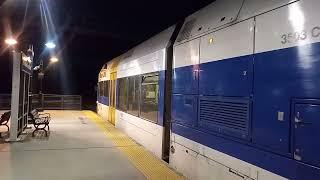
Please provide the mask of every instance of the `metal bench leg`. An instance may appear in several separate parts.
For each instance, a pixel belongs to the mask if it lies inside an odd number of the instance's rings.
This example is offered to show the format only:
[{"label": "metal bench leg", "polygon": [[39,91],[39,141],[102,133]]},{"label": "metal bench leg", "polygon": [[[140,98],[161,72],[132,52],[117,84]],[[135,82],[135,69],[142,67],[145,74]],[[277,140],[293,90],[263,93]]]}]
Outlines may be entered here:
[{"label": "metal bench leg", "polygon": [[34,137],[35,132],[39,130],[38,126],[40,125],[34,125],[35,129],[32,133],[32,137]]},{"label": "metal bench leg", "polygon": [[35,129],[32,134],[32,137],[34,137],[35,132],[42,130],[45,132],[46,138],[48,135],[48,131],[45,129],[47,125],[46,124],[43,128],[39,128],[40,125],[44,125],[45,124],[42,124],[38,125],[34,125]]},{"label": "metal bench leg", "polygon": [[[9,128],[8,125],[4,124],[1,124],[0,127],[3,126],[7,126],[9,132]],[[0,138],[2,138],[2,133],[0,133]]]},{"label": "metal bench leg", "polygon": [[36,128],[32,133],[32,137],[34,137],[34,135],[37,130]]}]

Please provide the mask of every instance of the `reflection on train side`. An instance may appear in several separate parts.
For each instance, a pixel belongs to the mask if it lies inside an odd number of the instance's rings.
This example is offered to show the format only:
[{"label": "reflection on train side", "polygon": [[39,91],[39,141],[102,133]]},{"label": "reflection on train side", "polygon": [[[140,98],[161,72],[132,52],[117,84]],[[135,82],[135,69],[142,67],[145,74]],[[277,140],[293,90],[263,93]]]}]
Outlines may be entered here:
[{"label": "reflection on train side", "polygon": [[148,74],[132,76],[123,78],[119,78],[117,81],[118,86],[117,97],[117,109],[130,114],[147,120],[152,122],[157,123],[158,119],[157,120],[158,110],[158,99],[159,87],[158,83],[159,81],[159,77],[158,73],[148,73]]}]

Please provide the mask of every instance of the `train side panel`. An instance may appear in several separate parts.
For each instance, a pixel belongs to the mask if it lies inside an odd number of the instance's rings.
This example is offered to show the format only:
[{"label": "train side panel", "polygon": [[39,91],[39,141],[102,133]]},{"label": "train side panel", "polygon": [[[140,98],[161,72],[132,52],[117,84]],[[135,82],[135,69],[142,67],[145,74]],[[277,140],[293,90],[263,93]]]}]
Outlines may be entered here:
[{"label": "train side panel", "polygon": [[[152,152],[158,157],[162,159],[163,127],[163,120],[159,118],[157,122],[152,122],[140,117],[138,117],[127,112],[122,111],[118,109],[116,112],[116,127],[118,128],[127,134],[132,138]],[[162,49],[149,55],[132,60],[128,62],[123,62],[119,64],[118,71],[118,79],[122,78],[138,76],[141,75],[156,72],[161,72],[165,71],[165,57],[166,49]],[[163,86],[159,86],[159,93],[164,93],[164,89]],[[161,113],[161,106],[158,110],[158,113]],[[158,101],[159,102],[163,101],[163,98]]]},{"label": "train side panel", "polygon": [[[170,165],[192,179],[316,179],[320,177],[320,159],[318,155],[320,144],[316,141],[320,136],[319,132],[320,126],[317,119],[320,115],[320,79],[320,30],[318,21],[320,13],[314,8],[320,6],[320,2],[316,0],[303,0],[299,1],[280,1],[275,4],[264,2],[276,10],[253,5],[249,7],[256,7],[257,12],[249,12],[246,2],[242,9],[247,13],[240,12],[239,20],[214,31],[209,33],[191,35],[184,41],[177,41],[174,50],[174,63],[173,84],[172,107],[172,125]],[[191,54],[187,59],[185,55],[194,53],[199,56],[199,64],[193,62]],[[194,42],[200,42],[198,47],[188,48]],[[185,46],[188,52],[182,53],[178,50]]]},{"label": "train side panel", "polygon": [[[320,26],[319,22],[320,14],[314,7],[320,6],[320,2],[316,0],[304,0],[276,10],[271,13],[264,14],[256,18],[256,33],[255,78],[254,84],[255,100],[253,115],[254,122],[253,127],[253,142],[278,153],[295,157],[297,161],[308,162],[308,160],[304,160],[304,156],[310,156],[301,150],[308,151],[309,148],[301,145],[297,140],[301,136],[305,136],[304,141],[309,141],[315,150],[310,152],[316,158],[317,151],[320,144],[312,142],[312,139],[305,138],[311,135],[307,131],[312,131],[320,128],[315,122],[305,127],[295,122],[295,118],[299,118],[297,112],[295,112],[295,106],[301,102],[308,104],[311,106],[318,104],[309,99],[320,99],[320,32]],[[300,134],[296,133],[301,130],[307,132]],[[317,159],[318,163],[317,166],[320,166],[320,159]],[[317,136],[316,132],[311,136]]]},{"label": "train side panel", "polygon": [[[164,138],[164,129],[165,83],[166,79],[165,75],[167,66],[168,51],[168,47],[170,43],[170,39],[176,27],[174,26],[169,28],[129,51],[123,55],[117,69],[117,100],[116,123],[116,127],[120,129],[161,159],[164,158],[163,150]],[[127,99],[122,96],[123,92],[128,95]],[[125,101],[132,101],[134,98],[133,102],[122,103]],[[125,88],[128,92],[124,92]]]}]

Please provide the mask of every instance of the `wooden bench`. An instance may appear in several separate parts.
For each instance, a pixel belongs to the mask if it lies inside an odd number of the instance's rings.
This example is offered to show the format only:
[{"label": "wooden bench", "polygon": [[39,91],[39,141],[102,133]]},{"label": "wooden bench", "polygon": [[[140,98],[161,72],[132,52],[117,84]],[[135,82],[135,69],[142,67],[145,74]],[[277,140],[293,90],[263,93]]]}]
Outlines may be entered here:
[{"label": "wooden bench", "polygon": [[[7,132],[9,132],[9,128],[8,124],[11,114],[11,112],[9,111],[7,112],[5,112],[5,113],[1,115],[0,122],[0,128],[2,126],[6,126],[7,128]],[[0,138],[2,136],[0,132]]]},{"label": "wooden bench", "polygon": [[[34,124],[35,129],[32,134],[33,138],[36,131],[43,130],[45,133],[47,137],[48,135],[48,131],[50,131],[49,125],[51,118],[50,114],[48,113],[39,113],[37,109],[31,111],[30,116],[33,126]],[[45,129],[47,128],[48,130]]]}]

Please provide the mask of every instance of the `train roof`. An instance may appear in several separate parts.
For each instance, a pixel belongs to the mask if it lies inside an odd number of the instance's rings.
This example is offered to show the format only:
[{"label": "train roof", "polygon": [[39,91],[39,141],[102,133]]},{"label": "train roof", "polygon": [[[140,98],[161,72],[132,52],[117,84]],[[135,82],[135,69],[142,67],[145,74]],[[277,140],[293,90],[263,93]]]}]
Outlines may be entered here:
[{"label": "train roof", "polygon": [[149,39],[140,44],[133,48],[128,51],[120,56],[121,62],[125,61],[126,62],[142,57],[157,51],[161,49],[163,49],[169,46],[171,37],[174,31],[176,26],[174,25],[170,27],[161,32]]},{"label": "train roof", "polygon": [[175,44],[180,44],[186,41],[196,38],[237,22],[247,19],[266,12],[293,2],[298,0],[216,0],[216,1],[194,13],[186,18],[183,26],[180,31]]},{"label": "train roof", "polygon": [[100,71],[101,73],[104,69],[108,69],[113,63],[114,65],[116,60],[117,62],[116,64],[120,63],[120,64],[129,62],[130,61],[147,55],[167,47],[174,42],[170,42],[171,38],[176,27],[176,25],[173,25],[147,40],[138,45],[126,52],[114,58],[103,65]]}]

